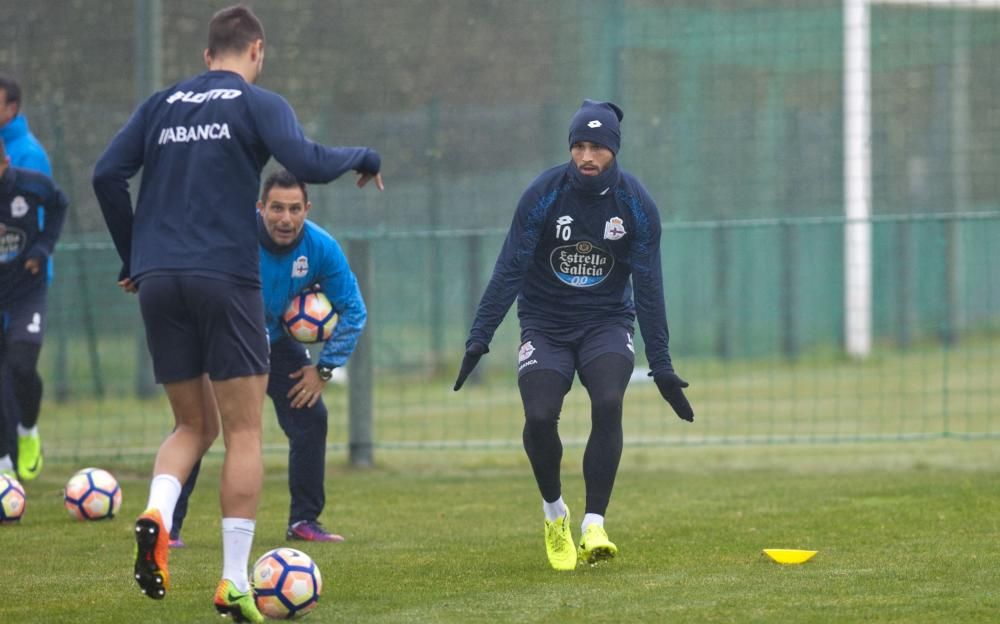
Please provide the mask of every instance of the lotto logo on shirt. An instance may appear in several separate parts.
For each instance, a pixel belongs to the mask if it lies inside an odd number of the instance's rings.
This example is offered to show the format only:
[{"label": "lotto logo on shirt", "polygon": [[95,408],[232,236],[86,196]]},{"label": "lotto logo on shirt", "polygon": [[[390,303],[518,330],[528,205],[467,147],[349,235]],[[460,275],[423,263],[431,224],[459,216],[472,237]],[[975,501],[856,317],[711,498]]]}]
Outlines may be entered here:
[{"label": "lotto logo on shirt", "polygon": [[586,288],[595,286],[604,281],[611,272],[614,266],[614,258],[611,254],[587,241],[581,241],[571,245],[556,247],[552,252],[550,258],[551,267],[556,277],[563,283],[573,287]]},{"label": "lotto logo on shirt", "polygon": [[170,95],[166,100],[167,104],[172,104],[176,102],[199,104],[208,101],[219,99],[227,100],[236,98],[243,94],[241,91],[236,89],[212,89],[208,91],[198,93],[190,91],[177,91]]}]

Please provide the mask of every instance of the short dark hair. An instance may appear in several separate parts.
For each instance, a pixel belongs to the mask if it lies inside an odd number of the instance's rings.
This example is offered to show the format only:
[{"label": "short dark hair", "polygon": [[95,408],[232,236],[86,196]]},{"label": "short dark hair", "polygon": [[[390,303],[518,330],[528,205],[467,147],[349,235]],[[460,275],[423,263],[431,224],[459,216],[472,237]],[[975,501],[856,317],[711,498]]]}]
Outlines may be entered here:
[{"label": "short dark hair", "polygon": [[265,180],[262,189],[260,200],[265,203],[272,188],[276,186],[280,188],[298,188],[302,191],[304,203],[308,203],[308,197],[306,185],[285,169],[280,169],[271,173]]},{"label": "short dark hair", "polygon": [[264,32],[262,24],[250,8],[243,4],[239,4],[222,9],[214,14],[209,25],[208,51],[210,56],[214,58],[227,53],[242,53],[258,39],[264,40]]},{"label": "short dark hair", "polygon": [[19,109],[22,95],[20,84],[15,79],[5,76],[0,76],[0,90],[5,91],[6,95],[5,99],[7,103],[13,102],[18,103],[18,107]]}]

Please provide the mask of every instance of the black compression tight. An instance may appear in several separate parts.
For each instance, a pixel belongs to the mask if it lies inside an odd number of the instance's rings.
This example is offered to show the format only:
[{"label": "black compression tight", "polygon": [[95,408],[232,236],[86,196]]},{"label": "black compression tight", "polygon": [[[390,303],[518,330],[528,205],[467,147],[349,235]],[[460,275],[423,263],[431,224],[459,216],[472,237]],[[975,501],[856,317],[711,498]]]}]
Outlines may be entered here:
[{"label": "black compression tight", "polygon": [[[632,370],[632,362],[617,354],[606,354],[597,358],[580,370],[580,376],[591,398],[591,431],[584,456],[583,469],[586,488],[586,512],[604,515],[610,498],[622,452],[622,401]],[[561,497],[560,466],[563,450],[558,431],[558,422],[564,397],[570,388],[572,382],[555,371],[538,371],[519,378],[519,387],[525,411],[523,442],[543,499],[551,503]]]},{"label": "black compression tight", "polygon": [[541,495],[545,501],[554,502],[561,496],[560,467],[563,451],[558,432],[558,421],[564,397],[571,387],[571,382],[565,376],[553,371],[543,370],[527,374],[520,378],[518,384],[525,412],[525,422],[523,432],[523,444],[533,470]]},{"label": "black compression tight", "polygon": [[28,429],[36,425],[38,419],[43,386],[41,378],[37,371],[37,366],[41,345],[21,341],[8,344],[4,356],[4,363],[10,370],[14,394],[20,411],[21,425]]},{"label": "black compression tight", "polygon": [[591,429],[583,459],[583,471],[586,488],[586,512],[604,516],[609,503],[623,449],[622,407],[624,394],[631,376],[633,365],[629,360],[618,354],[606,354],[596,358],[580,370],[581,380],[587,389],[591,400]]}]

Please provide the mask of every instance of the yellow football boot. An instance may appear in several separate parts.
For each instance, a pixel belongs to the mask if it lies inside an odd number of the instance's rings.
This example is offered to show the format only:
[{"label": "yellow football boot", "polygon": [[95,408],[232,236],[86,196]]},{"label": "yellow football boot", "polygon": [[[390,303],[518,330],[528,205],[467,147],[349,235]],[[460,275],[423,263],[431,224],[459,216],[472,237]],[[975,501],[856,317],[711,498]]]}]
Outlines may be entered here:
[{"label": "yellow football boot", "polygon": [[545,520],[545,541],[547,554],[550,565],[557,570],[574,570],[577,563],[577,552],[573,544],[573,539],[570,527],[570,513],[568,507],[564,516],[553,521]]},{"label": "yellow football boot", "polygon": [[579,547],[579,557],[590,564],[594,564],[600,561],[604,561],[612,559],[617,555],[618,550],[615,544],[610,541],[606,532],[603,526],[596,524],[589,524],[583,534]]}]

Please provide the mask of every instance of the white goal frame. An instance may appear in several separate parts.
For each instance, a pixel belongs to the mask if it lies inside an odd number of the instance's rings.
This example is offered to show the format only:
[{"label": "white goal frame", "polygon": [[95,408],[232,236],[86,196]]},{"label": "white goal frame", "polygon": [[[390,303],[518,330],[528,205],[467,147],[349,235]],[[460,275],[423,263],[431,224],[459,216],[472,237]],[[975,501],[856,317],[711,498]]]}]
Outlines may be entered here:
[{"label": "white goal frame", "polygon": [[[843,80],[844,102],[844,193],[845,203],[844,262],[844,330],[846,351],[851,357],[864,358],[870,354],[872,346],[872,291],[873,285],[871,199],[871,38],[870,9],[872,5],[882,5],[934,9],[1000,10],[1000,0],[844,0],[843,38],[844,46]],[[959,94],[966,105],[968,101],[967,94]]]}]

